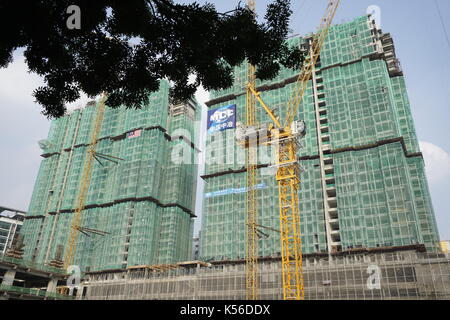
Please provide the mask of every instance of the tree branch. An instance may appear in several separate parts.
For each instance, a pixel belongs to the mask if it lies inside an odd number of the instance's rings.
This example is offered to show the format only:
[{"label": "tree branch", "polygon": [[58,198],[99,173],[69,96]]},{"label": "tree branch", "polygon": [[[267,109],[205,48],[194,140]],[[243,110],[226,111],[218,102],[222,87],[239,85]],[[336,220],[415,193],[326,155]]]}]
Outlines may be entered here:
[{"label": "tree branch", "polygon": [[155,7],[154,9],[153,5],[152,0],[147,0],[146,2],[148,3],[150,7],[154,17],[156,17]]}]

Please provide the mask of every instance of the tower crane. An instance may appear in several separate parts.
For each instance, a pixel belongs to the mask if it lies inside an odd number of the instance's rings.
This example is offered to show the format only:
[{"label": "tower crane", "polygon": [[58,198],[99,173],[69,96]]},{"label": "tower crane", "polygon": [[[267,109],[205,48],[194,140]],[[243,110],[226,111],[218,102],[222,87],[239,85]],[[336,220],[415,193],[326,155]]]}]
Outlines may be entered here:
[{"label": "tower crane", "polygon": [[[90,236],[89,233],[104,236],[110,233],[103,231],[81,226],[82,222],[82,212],[85,208],[85,204],[90,185],[94,160],[103,166],[103,164],[100,159],[111,161],[117,164],[117,160],[124,160],[120,158],[96,152],[96,148],[98,141],[98,136],[100,132],[103,121],[105,110],[105,102],[107,98],[107,92],[102,92],[98,106],[96,117],[94,122],[87,153],[87,157],[85,161],[81,178],[81,183],[71,224],[70,232],[65,252],[64,261],[64,268],[67,269],[73,262],[76,251],[77,241],[79,233],[82,233],[87,236]],[[111,40],[112,38],[107,36],[106,38]]]},{"label": "tower crane", "polygon": [[[257,206],[257,196],[255,187],[257,179],[257,148],[253,146],[247,149],[246,156],[246,166],[247,170],[246,183],[247,187],[246,216],[246,289],[246,298],[249,300],[257,300],[259,297],[258,290],[259,286],[258,277],[258,244],[257,223],[258,219],[257,215],[258,211]],[[255,97],[251,91],[247,90],[246,95],[246,124],[248,128],[256,125],[256,102]],[[247,74],[248,86],[255,87],[256,83],[255,71],[256,71],[255,65],[248,63],[247,70]],[[247,0],[247,7],[255,14],[256,10],[255,0]]]},{"label": "tower crane", "polygon": [[[266,105],[256,87],[255,80],[255,65],[248,64],[246,95],[246,125],[237,126],[236,139],[238,144],[246,149],[247,189],[246,218],[246,298],[252,300],[259,298],[258,268],[258,228],[263,226],[258,224],[256,191],[257,169],[257,146],[262,145],[272,145],[275,149],[275,155],[276,178],[279,194],[279,212],[281,247],[282,280],[283,300],[304,300],[304,285],[300,220],[298,198],[300,183],[300,167],[297,155],[300,140],[306,133],[305,123],[301,120],[295,120],[299,106],[320,55],[321,50],[338,7],[341,0],[329,0],[325,13],[321,21],[317,32],[309,42],[309,53],[305,59],[287,105],[285,121],[280,122],[279,117]],[[256,100],[272,121],[267,125],[258,125],[256,118]],[[255,0],[248,0],[247,5],[250,10],[255,10]]]},{"label": "tower crane", "polygon": [[[100,99],[94,124],[93,125],[93,130],[91,134],[88,150],[81,177],[81,183],[76,203],[76,208],[73,215],[71,225],[68,241],[66,247],[64,259],[64,268],[67,269],[73,262],[76,250],[78,236],[80,232],[86,235],[88,231],[95,234],[104,235],[108,233],[90,228],[85,228],[81,227],[82,219],[82,212],[85,208],[85,204],[90,184],[94,160],[100,161],[96,158],[100,155],[96,153],[96,146],[98,142],[98,138],[103,120],[105,109],[106,93],[103,93]],[[105,158],[108,156],[100,154]]]}]

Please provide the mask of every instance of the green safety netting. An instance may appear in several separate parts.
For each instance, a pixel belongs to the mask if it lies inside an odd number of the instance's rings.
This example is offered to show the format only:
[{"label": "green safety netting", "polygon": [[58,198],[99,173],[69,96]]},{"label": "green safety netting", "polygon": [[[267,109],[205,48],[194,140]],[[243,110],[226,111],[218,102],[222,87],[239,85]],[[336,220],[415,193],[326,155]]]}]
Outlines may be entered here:
[{"label": "green safety netting", "polygon": [[[107,235],[79,236],[74,263],[91,270],[119,268],[141,264],[167,263],[189,259],[191,252],[191,244],[197,175],[197,153],[198,123],[200,112],[199,104],[192,102],[194,107],[185,113],[169,114],[169,82],[161,81],[160,90],[149,97],[149,104],[138,110],[123,107],[115,109],[106,107],[98,142],[95,151],[99,156],[93,162],[90,183],[85,203],[82,226],[107,232]],[[83,169],[85,165],[92,131],[98,110],[95,103],[90,103],[83,109],[79,109],[64,117],[53,121],[44,149],[44,158],[41,165],[23,230],[26,245],[25,256],[39,262],[47,262],[55,257],[58,247],[66,245],[73,214],[79,194]],[[100,155],[113,156],[106,159]]]},{"label": "green safety netting", "polygon": [[[318,141],[326,136],[322,143],[332,151],[326,156],[333,165],[335,181],[331,186],[336,188],[337,213],[339,217],[339,229],[342,248],[369,247],[423,243],[432,251],[439,239],[433,210],[410,108],[404,77],[390,75],[383,54],[383,46],[379,40],[380,34],[366,15],[351,22],[331,27],[317,66],[319,120],[326,120],[319,126],[328,128],[318,135],[312,81],[308,85],[296,117],[305,121],[308,133],[302,140],[303,147],[298,153],[303,170],[301,174],[302,185],[299,197],[304,253],[326,251],[326,239]],[[245,188],[245,151],[235,145],[235,130],[227,130],[207,135],[205,182],[201,254],[205,258],[233,258],[245,256],[245,192],[233,193],[234,188]],[[295,71],[283,68],[277,77],[269,81],[256,81],[263,100],[284,120],[286,111],[286,104],[294,87]],[[211,92],[211,109],[235,103],[237,107],[237,121],[245,123],[246,115],[246,103],[245,88],[248,66],[244,63],[234,69],[235,83],[230,89]],[[260,190],[259,198],[261,224],[278,228],[278,196],[273,175],[260,177],[270,187]],[[260,255],[275,254],[280,251],[278,234],[271,234],[268,239],[260,240]],[[269,165],[274,163],[273,152],[268,146],[258,147],[258,164]],[[257,121],[262,124],[271,121],[262,108],[258,106]],[[288,44],[298,46],[308,38],[295,37],[288,40]]]}]

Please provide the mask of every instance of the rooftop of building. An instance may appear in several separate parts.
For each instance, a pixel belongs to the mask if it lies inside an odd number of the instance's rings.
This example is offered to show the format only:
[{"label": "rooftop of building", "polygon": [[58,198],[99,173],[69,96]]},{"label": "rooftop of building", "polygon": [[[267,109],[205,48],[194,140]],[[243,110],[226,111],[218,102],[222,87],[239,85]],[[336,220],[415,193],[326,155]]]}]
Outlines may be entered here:
[{"label": "rooftop of building", "polygon": [[21,210],[11,208],[3,206],[0,206],[0,217],[2,217],[10,219],[19,221],[23,221],[25,216],[26,212]]}]

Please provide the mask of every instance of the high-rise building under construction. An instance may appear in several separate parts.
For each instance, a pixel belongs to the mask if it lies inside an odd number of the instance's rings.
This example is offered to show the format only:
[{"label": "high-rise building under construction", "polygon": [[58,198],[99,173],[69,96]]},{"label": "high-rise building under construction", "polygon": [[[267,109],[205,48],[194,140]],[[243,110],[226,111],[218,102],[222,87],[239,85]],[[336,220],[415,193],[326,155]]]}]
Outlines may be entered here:
[{"label": "high-rise building under construction", "polygon": [[[296,117],[305,121],[307,132],[298,155],[302,169],[299,199],[303,253],[344,251],[353,249],[424,244],[428,250],[438,250],[439,237],[424,170],[424,164],[415,132],[404,78],[390,34],[382,32],[370,15],[358,18],[351,22],[331,27]],[[205,181],[202,230],[200,258],[218,260],[244,258],[246,242],[246,184],[245,151],[235,145],[235,122],[246,122],[246,100],[247,64],[234,68],[235,83],[230,89],[212,92],[208,107],[208,136],[206,140],[206,161],[205,173],[202,177]],[[260,146],[258,152],[258,181],[254,187],[257,191],[259,219],[258,224],[262,226],[258,245],[260,257],[280,254],[279,211],[278,190],[270,156],[270,146]],[[257,81],[257,89],[268,106],[276,110],[281,119],[285,118],[285,107],[297,79],[296,70],[282,69],[279,75],[271,81]],[[299,46],[307,51],[312,35],[291,37],[288,45]],[[257,121],[262,124],[271,122],[266,113],[258,107]],[[232,121],[225,121],[232,116]]]},{"label": "high-rise building under construction", "polygon": [[[161,80],[159,91],[150,95],[148,105],[138,110],[123,107],[115,109],[106,107],[95,150],[92,173],[82,215],[81,230],[79,234],[73,263],[88,271],[123,268],[136,265],[171,263],[190,259],[196,187],[197,174],[195,137],[200,114],[197,102],[192,100],[182,104],[171,104],[169,97],[169,83]],[[98,110],[98,102],[93,101],[84,108],[76,110],[65,116],[52,121],[48,139],[40,142],[44,157],[42,161],[23,229],[25,248],[24,259],[46,264],[63,259],[80,190],[83,168],[87,164],[88,150]],[[171,160],[181,152],[192,160],[183,163]]]}]

